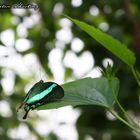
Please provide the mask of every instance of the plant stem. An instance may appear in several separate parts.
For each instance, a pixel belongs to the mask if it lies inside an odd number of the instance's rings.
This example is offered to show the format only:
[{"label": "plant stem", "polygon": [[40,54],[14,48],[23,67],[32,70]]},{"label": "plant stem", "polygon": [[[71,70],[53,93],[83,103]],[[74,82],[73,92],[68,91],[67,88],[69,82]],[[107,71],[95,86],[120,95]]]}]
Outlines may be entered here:
[{"label": "plant stem", "polygon": [[134,67],[131,67],[132,72],[135,78],[135,79],[137,82],[140,88],[140,80],[138,78],[135,70]]},{"label": "plant stem", "polygon": [[118,100],[112,87],[111,83],[109,83],[110,85],[110,87],[112,91],[114,97],[117,104],[127,119],[131,121],[129,122],[131,122],[138,128],[140,128],[138,124],[132,119],[122,106]]},{"label": "plant stem", "polygon": [[124,114],[129,121],[130,119],[130,123],[131,122],[136,126],[139,128],[140,128],[138,124],[132,119],[122,106],[118,100],[117,98],[116,102],[121,110]]},{"label": "plant stem", "polygon": [[111,112],[113,116],[114,116],[119,120],[129,127],[140,135],[140,131],[132,125],[118,115],[112,110],[110,109],[109,111]]}]

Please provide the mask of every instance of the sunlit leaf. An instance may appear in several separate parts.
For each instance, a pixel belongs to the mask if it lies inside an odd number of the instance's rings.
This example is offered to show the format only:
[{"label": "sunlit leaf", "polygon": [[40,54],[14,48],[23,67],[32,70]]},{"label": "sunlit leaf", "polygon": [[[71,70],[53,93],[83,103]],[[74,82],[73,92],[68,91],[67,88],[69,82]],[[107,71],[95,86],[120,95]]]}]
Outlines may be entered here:
[{"label": "sunlit leaf", "polygon": [[117,40],[111,36],[104,32],[103,32],[100,30],[96,28],[95,27],[83,22],[79,21],[75,19],[69,18],[71,17],[65,16],[68,18],[84,31],[88,34],[98,42],[104,46],[104,47],[115,55],[128,65],[131,66],[133,66],[135,63],[136,59],[134,53],[130,50],[123,44],[122,44]]}]

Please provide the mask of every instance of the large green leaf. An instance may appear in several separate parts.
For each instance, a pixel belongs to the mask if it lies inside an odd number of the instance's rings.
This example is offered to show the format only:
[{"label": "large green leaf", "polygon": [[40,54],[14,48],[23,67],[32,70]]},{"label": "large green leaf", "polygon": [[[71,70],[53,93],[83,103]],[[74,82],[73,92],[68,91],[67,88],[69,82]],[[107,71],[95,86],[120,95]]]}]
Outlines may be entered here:
[{"label": "large green leaf", "polygon": [[[65,96],[64,97],[61,101],[57,102],[49,103],[45,105],[38,108],[38,110],[47,109],[57,108],[70,105],[72,106],[85,105],[96,105],[105,107],[109,108],[112,107],[115,100],[114,95],[117,96],[119,87],[119,80],[116,78],[112,78],[112,80],[108,80],[107,78],[104,77],[100,78],[94,78],[96,79],[91,78],[87,78],[71,82],[67,83],[61,86],[63,87]],[[112,93],[112,89],[113,89],[113,92],[115,93]],[[112,88],[110,88],[111,85]]]},{"label": "large green leaf", "polygon": [[111,36],[104,32],[103,32],[100,30],[96,28],[95,27],[85,23],[77,20],[75,19],[69,18],[71,17],[65,16],[68,18],[83,30],[98,42],[101,44],[107,49],[119,58],[128,65],[131,66],[133,66],[135,63],[136,59],[134,53],[130,50],[123,44],[122,44],[117,40]]}]

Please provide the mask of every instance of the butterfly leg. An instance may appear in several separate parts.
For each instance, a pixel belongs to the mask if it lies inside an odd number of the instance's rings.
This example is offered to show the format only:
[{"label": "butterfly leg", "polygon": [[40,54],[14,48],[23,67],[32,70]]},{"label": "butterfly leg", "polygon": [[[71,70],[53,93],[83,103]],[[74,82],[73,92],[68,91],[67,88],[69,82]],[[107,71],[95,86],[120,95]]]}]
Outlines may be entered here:
[{"label": "butterfly leg", "polygon": [[26,119],[28,114],[30,110],[31,109],[28,109],[23,117],[23,119]]},{"label": "butterfly leg", "polygon": [[25,104],[24,109],[26,112],[24,116],[23,115],[23,119],[26,119],[29,112],[31,108],[29,105]]}]

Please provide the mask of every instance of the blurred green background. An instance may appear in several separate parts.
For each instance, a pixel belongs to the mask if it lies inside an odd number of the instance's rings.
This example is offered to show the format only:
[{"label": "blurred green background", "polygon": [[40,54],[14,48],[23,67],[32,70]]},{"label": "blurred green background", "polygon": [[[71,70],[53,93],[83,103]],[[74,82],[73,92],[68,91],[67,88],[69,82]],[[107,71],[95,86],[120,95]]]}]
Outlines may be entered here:
[{"label": "blurred green background", "polygon": [[[138,87],[131,73],[130,69],[110,53],[103,48],[89,36],[78,28],[70,21],[60,14],[64,13],[73,18],[84,21],[99,28],[116,38],[134,51],[137,57],[137,64],[139,67],[140,57],[140,0],[60,0],[42,0],[30,1],[24,0],[23,4],[35,3],[39,6],[39,10],[29,9],[0,9],[0,140],[119,140],[136,140],[140,138],[132,134],[131,130],[123,124],[115,119],[107,112],[103,108],[92,106],[84,106],[76,108],[66,107],[56,110],[34,111],[30,112],[28,119],[25,121],[22,120],[20,115],[16,113],[16,109],[23,100],[25,93],[31,88],[33,84],[42,79],[46,81],[54,81],[60,84],[73,80],[89,76],[92,77],[100,77],[99,67],[105,67],[108,61],[117,68],[119,68],[117,75],[119,77],[121,85],[119,93],[119,100],[131,116],[139,123],[140,119],[139,91]],[[2,0],[0,5],[10,5],[21,3],[16,0],[12,1],[8,0],[6,1]]]}]

